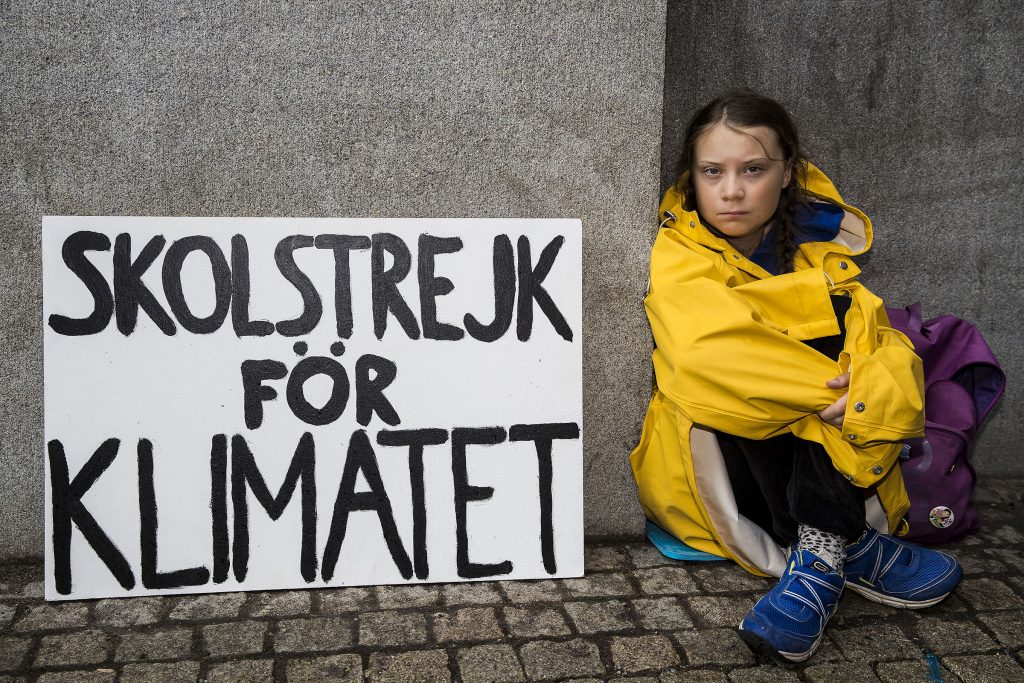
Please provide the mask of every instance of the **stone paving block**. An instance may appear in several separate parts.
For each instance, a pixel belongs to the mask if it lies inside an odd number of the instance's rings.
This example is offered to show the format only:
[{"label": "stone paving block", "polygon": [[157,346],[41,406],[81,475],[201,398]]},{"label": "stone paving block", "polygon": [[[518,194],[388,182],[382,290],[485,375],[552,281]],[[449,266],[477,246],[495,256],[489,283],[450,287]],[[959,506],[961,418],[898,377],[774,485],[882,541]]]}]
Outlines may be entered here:
[{"label": "stone paving block", "polygon": [[[931,683],[934,679],[929,664],[925,658],[922,656],[914,660],[909,661],[883,662],[879,663],[876,668],[878,679],[884,683],[913,683],[919,681],[927,681]],[[959,683],[960,679],[940,664],[941,683]]]},{"label": "stone paving block", "polygon": [[495,582],[468,582],[466,583],[458,583],[446,584],[441,587],[444,604],[448,606],[469,605],[498,605],[505,601]]},{"label": "stone paving block", "polygon": [[996,528],[987,529],[983,524],[982,531],[977,534],[977,539],[984,543],[990,544],[994,546],[1004,546],[1020,548],[1024,544],[1024,535],[1011,525],[1003,525]]},{"label": "stone paving block", "polygon": [[1017,549],[1013,548],[986,548],[983,552],[988,556],[994,557],[1000,560],[1003,564],[1019,570],[1024,564],[1024,553]]},{"label": "stone paving block", "polygon": [[231,655],[258,654],[264,651],[264,641],[268,631],[268,623],[260,621],[242,621],[208,625],[201,628],[205,650],[213,657],[222,657]]},{"label": "stone paving block", "polygon": [[358,654],[342,654],[305,659],[292,658],[288,660],[286,668],[286,676],[288,683],[363,683],[363,670],[361,658]]},{"label": "stone paving block", "polygon": [[734,666],[754,664],[756,660],[753,654],[737,633],[735,627],[703,630],[683,630],[674,632],[673,637],[682,648],[689,664],[696,666],[714,665],[719,666]]},{"label": "stone paving block", "polygon": [[658,679],[660,683],[727,683],[727,676],[724,672],[708,669],[670,669],[660,673]]},{"label": "stone paving block", "polygon": [[29,606],[28,611],[14,623],[14,631],[20,633],[52,630],[81,628],[87,625],[89,617],[87,606],[83,604],[67,603],[42,603]]},{"label": "stone paving block", "polygon": [[619,631],[632,628],[633,624],[624,602],[614,600],[595,602],[570,602],[563,606],[572,621],[577,631],[583,634],[590,634],[602,632]]},{"label": "stone paving block", "polygon": [[782,668],[772,663],[750,668],[735,669],[729,672],[728,679],[731,683],[752,683],[785,682],[790,681],[799,682],[800,678],[795,672]]},{"label": "stone paving block", "polygon": [[205,683],[267,683],[273,680],[273,659],[259,659],[257,660],[242,660],[211,664],[208,669]]},{"label": "stone paving block", "polygon": [[890,624],[877,624],[868,626],[855,628],[832,629],[831,638],[850,661],[864,661],[910,659],[917,657],[920,653],[920,649],[914,645],[898,627]]},{"label": "stone paving block", "polygon": [[312,611],[311,591],[274,591],[270,592],[251,593],[249,599],[249,615],[254,618],[269,617],[308,616]]},{"label": "stone paving block", "polygon": [[354,586],[320,591],[321,612],[328,615],[335,615],[376,610],[379,604],[376,595],[375,587],[369,586]]},{"label": "stone paving block", "polygon": [[584,567],[587,574],[597,571],[618,570],[629,570],[629,563],[626,554],[619,548],[612,546],[587,545],[584,549]]},{"label": "stone paving block", "polygon": [[437,585],[387,585],[375,587],[379,605],[383,610],[434,606],[439,603],[440,591]]},{"label": "stone paving block", "polygon": [[34,600],[43,600],[45,593],[45,583],[41,580],[27,584],[23,589],[21,597]]},{"label": "stone paving block", "polygon": [[48,672],[44,673],[36,679],[36,683],[113,683],[116,679],[116,673],[114,669],[107,669],[82,670],[53,672]]},{"label": "stone paving block", "polygon": [[1002,645],[1009,647],[1024,647],[1024,613],[1018,612],[1003,612],[999,613],[981,614],[976,617],[991,630]]},{"label": "stone paving block", "polygon": [[22,662],[31,646],[32,642],[31,638],[4,637],[0,637],[0,671],[8,671],[16,669]]},{"label": "stone paving block", "polygon": [[640,569],[660,566],[679,565],[679,561],[667,557],[658,551],[655,547],[648,543],[640,544],[629,544],[623,547],[635,567]]},{"label": "stone paving block", "polygon": [[163,599],[158,597],[135,597],[129,598],[99,600],[94,607],[94,616],[97,624],[106,627],[125,628],[135,626],[151,625],[159,621],[163,615],[165,605]]},{"label": "stone paving block", "polygon": [[42,563],[16,564],[6,565],[0,568],[0,599],[15,599],[26,597],[25,592],[26,587],[30,584],[39,582],[42,575]]},{"label": "stone paving block", "polygon": [[494,608],[464,608],[453,611],[436,613],[432,618],[432,626],[435,637],[439,643],[462,641],[480,641],[495,640],[503,638],[504,634],[496,616]]},{"label": "stone paving block", "polygon": [[353,643],[353,619],[341,617],[326,617],[324,618],[295,619],[278,621],[274,642],[274,651],[282,653],[295,653],[336,650],[351,647]]},{"label": "stone paving block", "polygon": [[824,664],[845,663],[846,658],[833,641],[827,632],[818,649],[813,656],[812,663]]},{"label": "stone paving block", "polygon": [[442,650],[422,650],[391,654],[374,653],[370,655],[367,676],[370,683],[449,683],[452,679],[448,664],[448,655]]},{"label": "stone paving block", "polygon": [[574,597],[616,597],[633,595],[635,591],[626,574],[622,573],[602,573],[581,578],[567,579],[562,582],[566,590]]},{"label": "stone paving block", "polygon": [[34,662],[35,668],[98,664],[106,660],[108,656],[109,638],[104,632],[96,629],[44,636]]},{"label": "stone paving block", "polygon": [[957,594],[975,609],[985,611],[1007,609],[1019,609],[1024,608],[1024,600],[1019,596],[1008,586],[999,580],[988,578],[964,579],[957,590]]},{"label": "stone paving block", "polygon": [[520,659],[529,680],[565,679],[574,676],[598,675],[603,677],[605,670],[597,645],[587,640],[576,639],[564,642],[536,641],[525,644],[519,650]]},{"label": "stone paving block", "polygon": [[697,588],[696,583],[685,568],[675,566],[671,567],[661,567],[637,571],[634,575],[639,582],[643,593],[650,595],[670,595],[695,592]]},{"label": "stone paving block", "polygon": [[417,613],[405,613],[389,611],[360,614],[358,618],[359,644],[367,646],[400,646],[421,644],[426,642],[427,636],[424,615]]},{"label": "stone paving block", "polygon": [[994,559],[987,557],[982,557],[972,554],[960,554],[957,558],[963,569],[966,576],[970,576],[978,574],[1001,573],[1006,571],[1006,567],[1000,562]]},{"label": "stone paving block", "polygon": [[219,621],[237,618],[247,598],[247,593],[221,593],[180,597],[168,615],[171,620],[191,621]]},{"label": "stone paving block", "polygon": [[863,662],[852,663],[848,662],[842,663],[817,663],[817,652],[810,660],[811,665],[804,669],[803,673],[805,681],[809,683],[878,683],[879,679],[868,664]]},{"label": "stone paving block", "polygon": [[161,663],[129,664],[124,666],[120,678],[120,683],[196,683],[199,678],[199,663],[194,661],[183,661],[171,663]]},{"label": "stone paving block", "polygon": [[854,626],[865,621],[866,619],[874,621],[883,618],[885,614],[891,614],[891,609],[862,597],[851,590],[845,590],[841,598],[838,608],[829,623],[833,626]]},{"label": "stone paving block", "polygon": [[533,581],[499,581],[498,585],[512,604],[560,601],[565,595],[560,582],[553,580],[537,580]]},{"label": "stone paving block", "polygon": [[610,647],[614,666],[617,672],[634,673],[660,669],[679,665],[681,661],[670,640],[664,635],[644,635],[631,637],[616,637],[612,638]]},{"label": "stone paving block", "polygon": [[771,589],[777,579],[755,576],[734,563],[727,563],[716,563],[690,570],[703,592],[717,593],[726,592],[751,592],[760,595]]},{"label": "stone paving block", "polygon": [[571,631],[564,616],[557,609],[542,607],[526,608],[506,607],[503,611],[505,619],[509,629],[509,635],[514,638],[534,638],[544,636],[557,636],[568,635]]},{"label": "stone paving block", "polygon": [[609,683],[624,683],[628,682],[633,683],[658,683],[658,679],[654,677],[644,676],[633,676],[631,677],[621,677],[608,679]]},{"label": "stone paving block", "polygon": [[715,596],[693,596],[686,598],[686,602],[698,626],[712,627],[731,626],[736,627],[754,604],[751,598],[747,597]]},{"label": "stone paving block", "polygon": [[511,645],[505,644],[488,644],[462,649],[457,653],[457,659],[460,678],[465,683],[514,683],[526,680],[521,666]]},{"label": "stone paving block", "polygon": [[[943,616],[948,615],[952,618],[963,618],[963,613],[969,609],[968,605],[954,592],[940,603],[928,609],[927,614],[931,616]],[[886,608],[879,605],[880,615],[884,614]]]},{"label": "stone paving block", "polygon": [[129,632],[122,634],[120,641],[115,650],[115,661],[146,661],[188,658],[191,653],[193,640],[191,630],[186,628],[171,628],[152,631],[145,631]]},{"label": "stone paving block", "polygon": [[664,597],[662,598],[648,598],[633,600],[632,606],[640,626],[645,629],[654,630],[675,630],[693,627],[692,619],[683,607],[679,599],[674,597]]},{"label": "stone paving block", "polygon": [[991,682],[1002,681],[1018,683],[1024,679],[1024,668],[1009,655],[1002,653],[980,655],[943,657],[940,661],[962,680],[969,683],[977,681]]},{"label": "stone paving block", "polygon": [[0,603],[0,632],[6,631],[9,628],[13,621],[17,611],[17,606],[13,604]]},{"label": "stone paving block", "polygon": [[924,644],[930,650],[934,652],[942,652],[944,655],[970,653],[974,654],[998,648],[998,644],[976,625],[968,622],[950,620],[945,618],[924,617],[914,624],[912,628],[919,642]]}]

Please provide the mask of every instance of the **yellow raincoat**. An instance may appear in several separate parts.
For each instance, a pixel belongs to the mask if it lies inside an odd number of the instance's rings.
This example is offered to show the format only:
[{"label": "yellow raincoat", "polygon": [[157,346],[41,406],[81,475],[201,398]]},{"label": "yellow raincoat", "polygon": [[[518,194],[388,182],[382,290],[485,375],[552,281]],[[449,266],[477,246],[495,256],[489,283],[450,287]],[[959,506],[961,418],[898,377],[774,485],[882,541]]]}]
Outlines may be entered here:
[{"label": "yellow raincoat", "polygon": [[[650,288],[645,303],[656,345],[653,360],[657,383],[643,425],[641,441],[630,457],[645,515],[693,548],[734,560],[753,573],[781,575],[786,555],[765,532],[738,513],[714,430],[760,440],[787,433],[824,445],[836,468],[857,486],[868,489],[867,521],[884,531],[897,532],[910,505],[896,460],[904,439],[924,434],[922,365],[907,337],[890,328],[882,302],[855,279],[860,272],[850,257],[867,251],[873,238],[870,220],[859,210],[844,203],[830,179],[811,165],[802,183],[809,195],[841,205],[847,213],[834,241],[801,243],[795,256],[793,273],[773,276],[702,226],[697,213],[683,210],[684,198],[674,187],[668,191],[658,212],[665,221],[652,248]],[[845,294],[852,297],[844,349],[838,364],[801,341],[840,333],[829,294]],[[849,402],[841,430],[822,421],[815,413],[838,400],[846,390],[828,389],[826,381],[850,370]]]}]

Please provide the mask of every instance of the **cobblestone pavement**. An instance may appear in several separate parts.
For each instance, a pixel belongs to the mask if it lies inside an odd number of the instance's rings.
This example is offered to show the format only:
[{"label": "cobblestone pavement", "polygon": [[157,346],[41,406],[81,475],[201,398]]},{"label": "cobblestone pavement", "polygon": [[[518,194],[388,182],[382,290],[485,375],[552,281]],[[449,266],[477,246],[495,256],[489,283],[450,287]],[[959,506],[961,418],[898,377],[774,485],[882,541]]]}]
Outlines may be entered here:
[{"label": "cobblestone pavement", "polygon": [[756,578],[729,563],[682,563],[664,559],[642,541],[588,544],[584,579],[353,588],[50,603],[43,602],[40,564],[0,565],[0,681],[74,682],[259,681],[503,681],[579,679],[653,681],[893,681],[1024,681],[1024,504],[1024,479],[983,484],[976,497],[983,531],[953,546],[965,569],[965,579],[955,594],[939,606],[918,612],[892,610],[866,601],[847,591],[819,652],[806,666],[786,668],[756,658],[737,636],[735,625],[772,580]]}]

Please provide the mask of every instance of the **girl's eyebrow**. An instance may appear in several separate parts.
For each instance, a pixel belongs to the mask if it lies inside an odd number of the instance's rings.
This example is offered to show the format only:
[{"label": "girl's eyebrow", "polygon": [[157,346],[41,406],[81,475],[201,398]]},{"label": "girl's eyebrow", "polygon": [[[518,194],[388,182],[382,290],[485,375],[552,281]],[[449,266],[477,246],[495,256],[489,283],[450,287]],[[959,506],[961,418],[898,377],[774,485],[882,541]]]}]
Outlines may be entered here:
[{"label": "girl's eyebrow", "polygon": [[[742,165],[745,165],[757,162],[762,162],[771,161],[771,159],[765,156],[761,156],[747,160],[741,162]],[[721,162],[713,161],[702,160],[698,160],[697,164],[710,165],[723,165]]]}]

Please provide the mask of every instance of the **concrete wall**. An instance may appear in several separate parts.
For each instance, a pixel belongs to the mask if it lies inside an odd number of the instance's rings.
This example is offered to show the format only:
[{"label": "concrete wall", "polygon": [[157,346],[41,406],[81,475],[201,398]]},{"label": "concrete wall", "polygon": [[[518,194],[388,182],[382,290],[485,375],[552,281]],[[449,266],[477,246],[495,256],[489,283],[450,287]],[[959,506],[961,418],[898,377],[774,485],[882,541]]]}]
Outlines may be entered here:
[{"label": "concrete wall", "polygon": [[43,214],[149,215],[581,217],[584,225],[586,526],[589,534],[638,533],[642,519],[626,457],[635,443],[650,383],[647,355],[649,333],[641,308],[657,194],[664,46],[663,1],[417,3],[369,2],[149,2],[134,10],[117,1],[70,5],[34,1],[0,3],[5,38],[0,43],[0,224],[3,327],[0,342],[0,558],[42,555],[43,480],[40,218]]},{"label": "concrete wall", "polygon": [[1024,440],[1024,392],[1024,347],[1020,330],[1024,308],[1014,274],[1024,259],[1024,231],[1019,204],[1024,186],[1024,51],[1024,4],[1011,1],[846,2],[837,0],[772,2],[695,0],[668,3],[662,186],[671,184],[686,124],[696,109],[721,91],[745,85],[781,100],[794,114],[810,157],[834,179],[845,199],[865,210],[875,223],[875,244],[868,257],[860,259],[866,284],[893,306],[922,301],[925,317],[950,312],[978,324],[1008,374],[1008,390],[980,438],[974,462],[983,476],[1024,473],[1020,445]]}]

